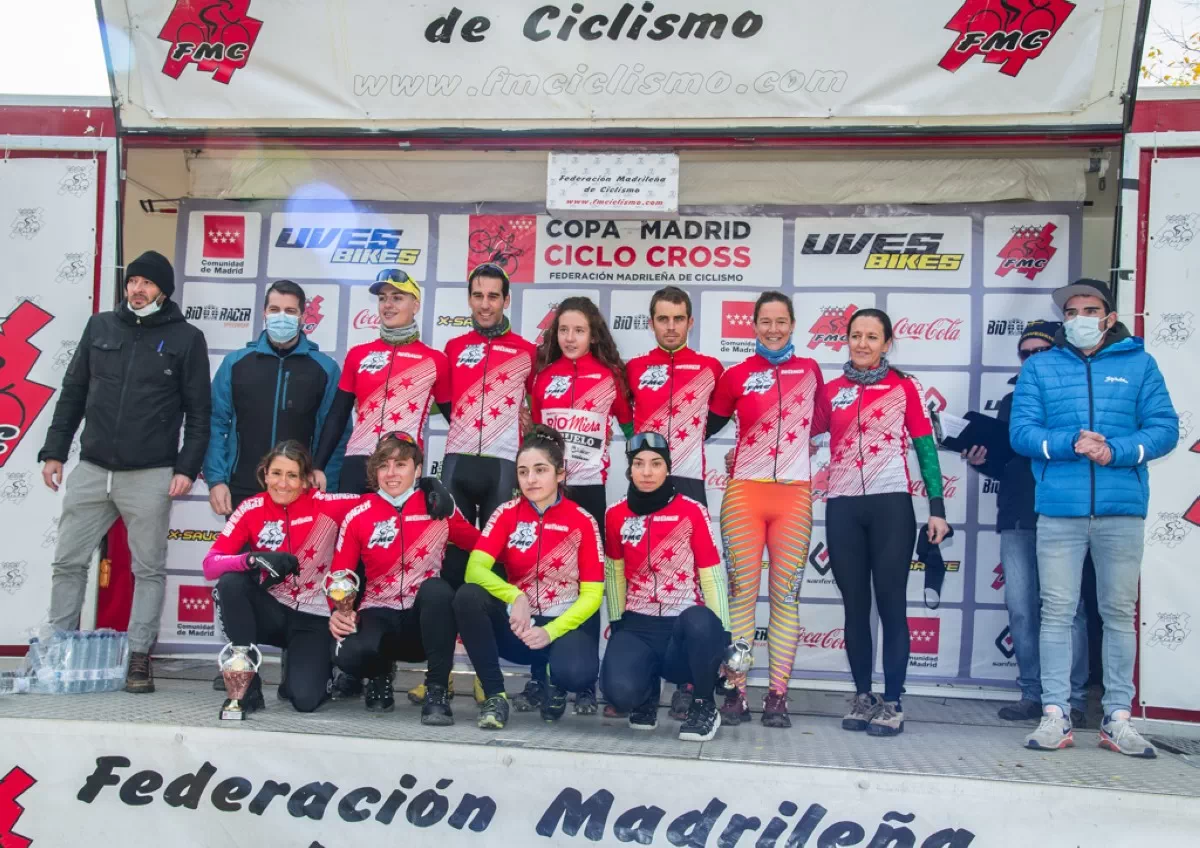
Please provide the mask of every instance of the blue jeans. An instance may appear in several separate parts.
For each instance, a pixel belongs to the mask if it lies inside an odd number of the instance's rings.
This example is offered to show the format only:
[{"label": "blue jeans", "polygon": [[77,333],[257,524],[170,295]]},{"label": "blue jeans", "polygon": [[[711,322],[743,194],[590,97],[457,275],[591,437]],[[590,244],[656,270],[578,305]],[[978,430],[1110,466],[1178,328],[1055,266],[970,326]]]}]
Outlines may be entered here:
[{"label": "blue jeans", "polygon": [[1144,518],[1133,516],[1111,516],[1068,518],[1038,517],[1037,549],[1042,608],[1040,639],[1043,705],[1055,704],[1066,711],[1070,685],[1067,677],[1072,664],[1071,626],[1079,603],[1084,559],[1090,548],[1096,574],[1098,609],[1103,622],[1102,658],[1104,691],[1102,702],[1106,717],[1117,710],[1129,710],[1134,696],[1133,672],[1136,653],[1135,612],[1144,542]]},{"label": "blue jeans", "polygon": [[[1039,645],[1041,617],[1040,583],[1038,574],[1037,535],[1034,530],[1013,529],[1001,531],[1001,555],[1005,584],[1005,601],[1009,616],[1010,633],[1018,666],[1018,682],[1023,698],[1040,703],[1043,696]],[[1070,679],[1070,700],[1072,708],[1084,711],[1086,703],[1086,687],[1089,674],[1088,661],[1088,638],[1085,606],[1081,599],[1077,607],[1071,630],[1072,657]]]}]

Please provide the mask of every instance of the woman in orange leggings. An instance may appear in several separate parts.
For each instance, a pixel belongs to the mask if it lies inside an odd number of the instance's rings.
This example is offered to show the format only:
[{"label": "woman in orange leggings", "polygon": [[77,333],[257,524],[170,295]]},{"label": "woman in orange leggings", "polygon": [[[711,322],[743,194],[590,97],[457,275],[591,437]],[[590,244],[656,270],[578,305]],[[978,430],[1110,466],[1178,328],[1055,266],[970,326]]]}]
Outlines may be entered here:
[{"label": "woman in orange leggings", "polygon": [[[765,727],[788,727],[787,690],[798,642],[798,611],[800,587],[812,523],[809,451],[809,435],[827,430],[828,414],[821,372],[813,360],[794,355],[791,339],[795,316],[790,298],[778,292],[764,292],[755,304],[756,353],[724,373],[711,400],[707,436],[715,435],[736,414],[738,435],[730,479],[722,503],[720,523],[731,578],[730,613],[734,639],[753,640],[764,545],[768,551],[770,616],[768,627],[770,682],[761,718]],[[736,692],[727,696],[721,710],[724,724],[736,724],[749,719],[745,674],[729,676]]]}]

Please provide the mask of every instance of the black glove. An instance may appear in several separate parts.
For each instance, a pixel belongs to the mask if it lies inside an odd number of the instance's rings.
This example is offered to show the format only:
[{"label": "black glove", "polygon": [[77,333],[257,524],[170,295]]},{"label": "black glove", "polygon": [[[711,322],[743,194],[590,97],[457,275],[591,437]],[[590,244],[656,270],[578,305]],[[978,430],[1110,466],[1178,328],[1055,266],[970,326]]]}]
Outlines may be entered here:
[{"label": "black glove", "polygon": [[289,576],[296,573],[299,569],[299,560],[290,553],[282,552],[274,553],[253,553],[249,555],[248,563],[250,568],[258,572],[260,584],[267,589],[282,582]]},{"label": "black glove", "polygon": [[[940,606],[942,589],[946,572],[945,563],[940,548],[929,540],[926,523],[918,526],[915,558],[924,565],[925,577],[925,590],[924,595],[925,605],[930,609],[936,609]],[[943,540],[944,543],[953,537],[954,532],[952,526]]]},{"label": "black glove", "polygon": [[420,491],[424,494],[428,513],[434,520],[442,520],[451,516],[455,508],[455,504],[452,495],[437,477],[425,476],[419,479],[417,486]]}]

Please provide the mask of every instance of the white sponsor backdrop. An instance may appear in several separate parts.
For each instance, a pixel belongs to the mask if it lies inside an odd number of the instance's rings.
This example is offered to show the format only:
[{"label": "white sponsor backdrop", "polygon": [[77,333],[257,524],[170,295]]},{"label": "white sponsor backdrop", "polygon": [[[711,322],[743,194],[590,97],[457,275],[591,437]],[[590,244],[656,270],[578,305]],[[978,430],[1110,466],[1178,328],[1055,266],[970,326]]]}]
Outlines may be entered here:
[{"label": "white sponsor backdrop", "polygon": [[[0,385],[0,492],[0,536],[5,540],[0,559],[0,645],[19,645],[27,641],[28,631],[44,619],[50,592],[50,572],[62,496],[44,487],[37,455],[43,444],[65,372],[93,308],[96,258],[98,169],[94,159],[6,158],[0,161],[0,223],[8,231],[0,236]],[[78,453],[76,440],[65,473],[73,470]]]},{"label": "white sponsor backdrop", "polygon": [[[499,252],[513,277],[511,318],[515,328],[532,340],[562,298],[581,294],[598,302],[626,359],[643,353],[654,343],[646,311],[652,291],[671,282],[691,291],[697,321],[690,343],[730,365],[753,351],[752,306],[759,289],[774,288],[793,296],[797,315],[796,349],[820,362],[830,380],[846,359],[845,322],[855,307],[876,306],[888,310],[898,331],[893,360],[920,380],[926,401],[955,414],[997,402],[1016,363],[1016,343],[1025,319],[1044,315],[1048,298],[1039,280],[1051,265],[991,283],[1001,255],[1027,252],[1028,233],[1058,222],[1047,235],[1056,260],[1078,269],[1079,207],[1066,204],[1007,204],[990,206],[873,207],[869,218],[841,208],[684,209],[679,220],[645,222],[558,219],[510,204],[500,212],[445,204],[363,203],[356,207],[312,201],[238,203],[192,200],[182,206],[176,257],[188,257],[206,245],[185,221],[205,217],[221,219],[226,231],[239,229],[231,214],[262,230],[257,268],[277,268],[282,260],[313,275],[292,277],[323,297],[320,317],[311,315],[323,349],[341,360],[350,346],[376,337],[375,305],[365,283],[386,263],[378,253],[345,254],[358,267],[348,270],[322,259],[345,231],[359,244],[393,237],[384,231],[403,229],[402,247],[417,252],[428,271],[420,320],[423,337],[438,347],[469,328],[464,282],[471,267]],[[977,548],[994,540],[995,503],[957,455],[941,453],[947,512],[957,534],[944,553],[948,568],[940,611],[923,607],[924,572],[914,565],[909,584],[910,615],[937,619],[935,656],[922,658],[913,675],[927,681],[1008,685],[1014,676],[1005,667],[985,676],[1001,629],[980,612],[1003,610],[1001,597],[978,596]],[[846,678],[840,597],[818,548],[824,537],[824,497],[815,498],[812,553],[805,578],[797,677]],[[184,305],[212,317],[199,319],[215,354],[239,347],[262,327],[257,304],[246,328],[234,329],[239,310],[259,302],[272,276],[265,272],[250,281],[187,275],[181,286]],[[709,506],[715,524],[725,483],[722,457],[734,441],[732,425],[706,446]],[[205,544],[181,539],[172,542],[172,569],[186,586],[202,584],[199,565]],[[203,521],[207,505],[196,496],[196,507],[176,509],[172,531],[211,531],[220,521]],[[198,621],[164,621],[163,641],[207,645]],[[608,485],[611,502],[625,494],[624,462],[618,435]],[[764,591],[760,600],[757,679],[765,676],[767,614]],[[910,464],[917,521],[928,517],[923,485],[914,457]],[[195,618],[202,615],[188,589],[168,598],[168,607]],[[810,233],[819,249],[828,233],[838,234],[831,253],[799,254]],[[1010,238],[981,248],[994,216]],[[821,448],[814,458],[816,490],[821,491],[828,452]],[[439,461],[443,442],[431,440],[430,462]],[[982,566],[990,574],[998,562],[991,552]],[[997,330],[988,336],[985,316]],[[437,415],[432,429],[444,430]]]},{"label": "white sponsor backdrop", "polygon": [[[325,121],[429,120],[455,122],[543,120],[556,124],[659,119],[864,118],[908,119],[919,116],[1053,114],[1065,122],[1078,121],[1099,82],[1126,78],[1129,56],[1118,55],[1119,34],[1131,27],[1137,4],[1079,0],[1010,5],[1006,14],[984,0],[930,0],[906,5],[850,0],[832,7],[817,0],[770,0],[757,4],[712,3],[707,10],[685,2],[560,4],[512,3],[457,7],[406,0],[235,0],[214,20],[201,7],[164,0],[103,0],[101,5],[116,53],[117,83],[125,124],[279,120],[310,126]],[[1121,114],[1114,97],[1103,115],[1114,124]]]},{"label": "white sponsor backdrop", "polygon": [[1156,358],[1181,419],[1181,438],[1174,452],[1151,464],[1150,498],[1141,586],[1140,625],[1139,701],[1146,706],[1200,710],[1200,675],[1180,671],[1200,667],[1200,637],[1193,633],[1200,624],[1200,587],[1195,579],[1195,567],[1200,557],[1200,447],[1196,427],[1200,413],[1200,388],[1195,377],[1200,348],[1196,330],[1200,312],[1200,246],[1194,239],[1200,176],[1200,158],[1155,159],[1151,166],[1150,204],[1146,264],[1145,336],[1148,350]]},{"label": "white sponsor backdrop", "polygon": [[920,775],[786,767],[681,758],[656,758],[653,769],[630,769],[630,757],[602,753],[270,733],[248,729],[122,725],[118,736],[112,723],[10,720],[0,762],[0,778],[19,805],[8,817],[18,845],[75,845],[81,832],[94,844],[152,848],[169,833],[171,848],[348,845],[370,838],[406,846],[645,845],[747,845],[758,832],[759,844],[981,846],[1017,844],[1135,846],[1189,844],[1200,804],[1190,797]]}]

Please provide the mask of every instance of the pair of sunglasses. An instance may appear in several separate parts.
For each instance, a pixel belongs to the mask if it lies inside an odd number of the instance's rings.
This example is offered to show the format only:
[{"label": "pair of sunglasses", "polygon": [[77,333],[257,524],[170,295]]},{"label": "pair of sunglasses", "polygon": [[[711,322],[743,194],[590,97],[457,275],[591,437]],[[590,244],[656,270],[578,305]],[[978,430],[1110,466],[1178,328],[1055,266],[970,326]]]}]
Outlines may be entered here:
[{"label": "pair of sunglasses", "polygon": [[1027,360],[1032,356],[1050,349],[1049,347],[1045,348],[1041,348],[1033,350],[1022,350],[1018,351],[1019,359],[1023,362]]},{"label": "pair of sunglasses", "polygon": [[417,282],[402,270],[393,268],[391,269],[385,269],[379,272],[376,277],[376,282],[396,283]]},{"label": "pair of sunglasses", "polygon": [[468,282],[472,281],[479,275],[493,276],[502,278],[506,282],[510,282],[507,272],[502,266],[493,262],[485,262],[475,267],[468,276]]},{"label": "pair of sunglasses", "polygon": [[637,433],[628,440],[626,454],[632,454],[647,448],[655,450],[669,449],[669,442],[664,436],[656,432]]},{"label": "pair of sunglasses", "polygon": [[418,444],[413,436],[407,432],[403,431],[393,431],[383,435],[379,441],[382,442],[391,439],[414,445]]}]

